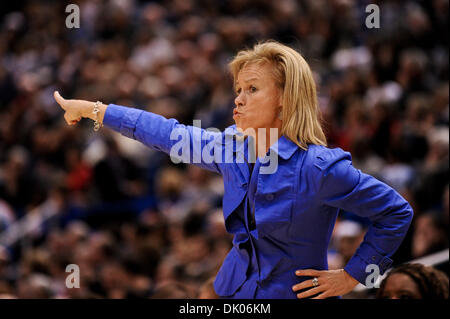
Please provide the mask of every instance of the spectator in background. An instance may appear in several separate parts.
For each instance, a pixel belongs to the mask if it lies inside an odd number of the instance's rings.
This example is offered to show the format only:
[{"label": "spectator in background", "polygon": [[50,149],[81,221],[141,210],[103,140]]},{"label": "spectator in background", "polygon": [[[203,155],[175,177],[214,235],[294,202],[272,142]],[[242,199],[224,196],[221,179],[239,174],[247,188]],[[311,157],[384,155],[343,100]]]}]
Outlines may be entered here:
[{"label": "spectator in background", "polygon": [[336,248],[336,254],[330,254],[329,267],[332,269],[338,269],[344,267],[352,257],[363,240],[365,232],[362,226],[357,222],[349,220],[342,220],[337,223],[333,232],[333,243]]},{"label": "spectator in background", "polygon": [[186,285],[179,282],[173,281],[163,282],[156,287],[150,299],[188,299],[193,298],[193,294],[190,290]]},{"label": "spectator in background", "polygon": [[214,284],[215,277],[213,277],[209,279],[200,287],[198,296],[196,297],[199,299],[218,299],[220,298],[216,293],[214,289],[213,282]]},{"label": "spectator in background", "polygon": [[376,297],[379,299],[449,299],[449,280],[446,274],[430,266],[425,266],[421,264],[414,263],[412,264],[404,264],[391,270],[381,284]]},{"label": "spectator in background", "polygon": [[[447,229],[447,233],[448,235],[449,217],[449,202],[450,198],[449,193],[449,184],[447,184],[447,185],[444,192],[442,200],[442,208],[443,206],[442,214],[442,218],[445,225],[445,229]],[[447,236],[446,236],[447,238],[449,237]]]},{"label": "spectator in background", "polygon": [[11,262],[11,258],[9,253],[4,247],[0,245],[0,295],[5,296],[5,297],[10,295],[14,293],[14,292],[13,288],[11,284],[14,279],[12,275],[11,266],[10,267]]},{"label": "spectator in background", "polygon": [[415,259],[426,255],[440,251],[448,247],[448,239],[445,226],[439,215],[432,213],[426,213],[416,218],[414,228],[412,243],[412,255]]}]

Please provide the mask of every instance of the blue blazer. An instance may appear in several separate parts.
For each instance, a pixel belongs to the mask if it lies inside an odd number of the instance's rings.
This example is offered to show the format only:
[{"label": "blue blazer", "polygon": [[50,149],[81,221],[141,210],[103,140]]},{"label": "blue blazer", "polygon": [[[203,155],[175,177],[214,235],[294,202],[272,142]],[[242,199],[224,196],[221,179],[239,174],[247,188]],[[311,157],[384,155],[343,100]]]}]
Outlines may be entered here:
[{"label": "blue blazer", "polygon": [[[269,149],[268,155],[276,155],[277,169],[273,174],[260,174],[264,165],[258,160],[252,173],[247,162],[246,143],[242,148],[230,137],[237,133],[234,125],[223,132],[212,132],[193,126],[185,126],[176,121],[142,110],[110,104],[105,113],[103,124],[126,136],[137,140],[154,149],[171,154],[173,160],[188,162],[221,174],[224,181],[223,212],[226,230],[233,235],[233,247],[225,259],[215,279],[214,288],[219,296],[231,298],[297,298],[291,287],[295,284],[307,279],[295,276],[296,269],[328,270],[327,250],[339,208],[370,219],[371,223],[361,245],[344,268],[349,274],[363,284],[372,270],[366,272],[367,266],[373,264],[378,265],[381,275],[393,264],[390,258],[400,245],[411,223],[413,212],[409,203],[391,187],[353,167],[350,154],[338,148],[332,149],[323,146],[309,145],[308,150],[303,150],[290,140],[283,136]],[[211,156],[209,161],[204,160],[205,154]],[[248,227],[253,222],[256,227]],[[243,155],[244,161],[238,160]]]}]

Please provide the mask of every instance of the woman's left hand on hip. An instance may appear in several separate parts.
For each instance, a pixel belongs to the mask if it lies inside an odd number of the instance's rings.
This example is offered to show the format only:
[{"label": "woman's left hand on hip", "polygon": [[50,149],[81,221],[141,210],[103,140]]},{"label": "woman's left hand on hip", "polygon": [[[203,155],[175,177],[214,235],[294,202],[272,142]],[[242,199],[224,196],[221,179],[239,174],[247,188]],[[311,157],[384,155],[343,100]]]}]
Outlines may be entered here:
[{"label": "woman's left hand on hip", "polygon": [[310,288],[306,291],[297,294],[297,298],[301,299],[316,295],[318,295],[311,299],[321,299],[343,295],[351,291],[358,283],[358,281],[348,274],[344,269],[334,270],[325,270],[321,271],[312,269],[307,269],[303,270],[297,270],[296,275],[300,277],[307,276],[312,278],[291,287],[294,292],[305,289]]}]

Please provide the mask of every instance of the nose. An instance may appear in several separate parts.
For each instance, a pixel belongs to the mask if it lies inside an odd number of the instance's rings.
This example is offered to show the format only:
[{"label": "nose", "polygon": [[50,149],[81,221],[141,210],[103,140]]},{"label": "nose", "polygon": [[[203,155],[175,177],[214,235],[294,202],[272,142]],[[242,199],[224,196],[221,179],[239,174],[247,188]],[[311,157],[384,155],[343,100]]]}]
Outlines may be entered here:
[{"label": "nose", "polygon": [[241,93],[237,95],[234,101],[236,106],[239,108],[240,107],[244,106],[244,103],[243,94]]}]

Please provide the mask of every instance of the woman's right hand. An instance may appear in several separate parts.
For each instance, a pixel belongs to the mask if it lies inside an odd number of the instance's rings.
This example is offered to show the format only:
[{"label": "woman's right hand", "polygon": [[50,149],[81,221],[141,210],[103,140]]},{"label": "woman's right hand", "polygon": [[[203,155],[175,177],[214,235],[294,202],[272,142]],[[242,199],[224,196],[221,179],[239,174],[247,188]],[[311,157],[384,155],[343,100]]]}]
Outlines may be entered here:
[{"label": "woman's right hand", "polygon": [[[54,97],[56,101],[61,107],[65,112],[64,117],[66,121],[69,125],[73,125],[79,122],[83,118],[89,118],[93,120],[97,119],[95,114],[92,112],[95,103],[90,101],[70,99],[70,100],[65,99],[60,95],[58,91],[54,91]],[[99,108],[98,119],[100,123],[102,123],[106,105],[100,104]]]}]

